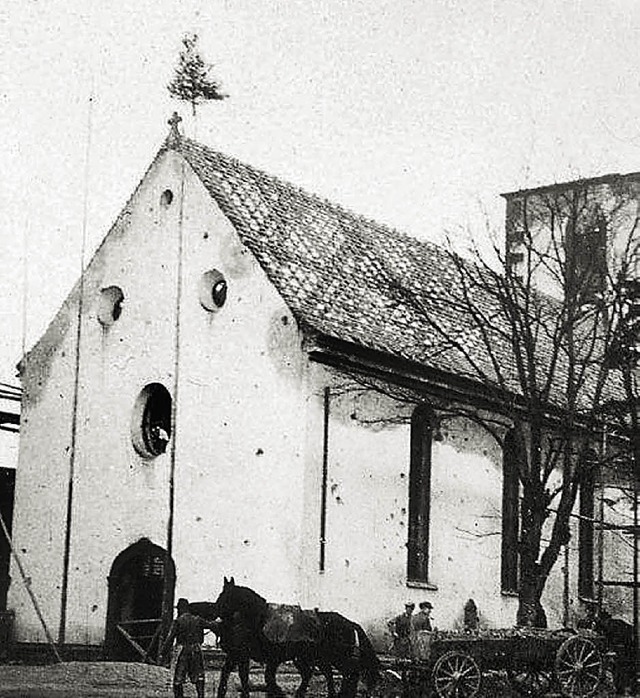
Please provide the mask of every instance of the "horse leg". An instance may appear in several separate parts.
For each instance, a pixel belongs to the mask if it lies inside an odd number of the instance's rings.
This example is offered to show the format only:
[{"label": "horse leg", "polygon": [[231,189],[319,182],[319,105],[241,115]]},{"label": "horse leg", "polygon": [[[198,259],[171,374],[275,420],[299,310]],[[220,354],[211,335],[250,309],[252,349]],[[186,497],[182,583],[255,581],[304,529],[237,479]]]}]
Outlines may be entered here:
[{"label": "horse leg", "polygon": [[225,661],[221,670],[217,694],[217,698],[225,698],[229,677],[235,666],[235,661],[228,653],[225,658]]},{"label": "horse leg", "polygon": [[335,698],[336,695],[335,690],[335,685],[333,677],[333,670],[331,664],[327,663],[318,663],[318,667],[325,678],[327,687],[327,692],[328,698]]},{"label": "horse leg", "polygon": [[313,665],[305,658],[295,658],[293,662],[300,674],[301,678],[301,682],[296,692],[296,698],[304,698],[305,695],[310,683],[313,673]]},{"label": "horse leg", "polygon": [[284,694],[281,688],[277,685],[276,678],[276,674],[279,663],[275,661],[267,661],[265,668],[265,681],[267,694],[268,698],[281,698]]},{"label": "horse leg", "polygon": [[358,689],[358,680],[360,677],[360,672],[357,665],[352,661],[346,660],[338,669],[342,675],[342,680],[340,684],[340,698],[354,698]]},{"label": "horse leg", "polygon": [[249,685],[249,668],[250,662],[249,657],[242,657],[238,662],[238,673],[240,678],[241,684],[241,694],[242,698],[249,698],[250,694]]},{"label": "horse leg", "polygon": [[353,671],[344,670],[340,692],[340,698],[355,698],[356,695],[359,677],[359,673],[357,669]]}]

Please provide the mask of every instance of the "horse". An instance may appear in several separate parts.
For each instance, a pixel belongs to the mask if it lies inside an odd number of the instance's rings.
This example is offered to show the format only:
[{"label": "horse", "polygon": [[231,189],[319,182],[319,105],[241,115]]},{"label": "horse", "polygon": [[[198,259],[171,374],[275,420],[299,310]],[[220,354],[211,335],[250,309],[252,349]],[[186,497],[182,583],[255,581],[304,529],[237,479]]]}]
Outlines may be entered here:
[{"label": "horse", "polygon": [[[225,654],[225,661],[221,670],[217,694],[218,698],[224,698],[226,691],[229,677],[233,670],[237,668],[241,683],[242,698],[249,698],[249,669],[250,665],[252,636],[237,614],[229,618],[223,619],[216,631],[219,639],[219,645]],[[189,611],[193,614],[201,617],[208,621],[215,621],[220,617],[217,611],[215,603],[206,602],[190,602]]]},{"label": "horse", "polygon": [[615,654],[613,665],[613,675],[614,687],[617,694],[624,694],[625,690],[634,691],[635,673],[635,654],[633,625],[621,619],[612,617],[610,613],[605,610],[601,609],[596,620],[595,629],[605,637],[608,646]]},{"label": "horse", "polygon": [[370,640],[361,626],[336,612],[316,611],[323,630],[322,638],[316,654],[316,664],[323,674],[327,682],[329,698],[335,698],[333,671],[334,667],[342,676],[342,680],[340,694],[341,698],[353,698],[356,694],[358,682],[361,676],[368,689],[373,689],[380,677],[380,663]]},{"label": "horse", "polygon": [[[283,696],[276,682],[276,672],[282,662],[291,660],[301,674],[301,682],[296,692],[296,698],[303,698],[308,688],[315,667],[319,668],[326,678],[330,698],[335,697],[332,671],[335,667],[342,675],[340,698],[354,698],[361,674],[369,688],[374,686],[379,676],[379,662],[369,639],[361,626],[335,612],[303,611],[297,607],[273,606],[250,588],[236,585],[233,577],[228,580],[225,576],[222,592],[214,603],[200,609],[201,614],[207,613],[210,619],[214,613],[222,619],[220,639],[222,648],[227,654],[218,689],[218,698],[224,698],[229,674],[237,665],[240,676],[243,698],[248,698],[248,669],[249,659],[265,664],[265,680],[268,697]],[[294,620],[290,623],[283,622],[283,612]]]}]

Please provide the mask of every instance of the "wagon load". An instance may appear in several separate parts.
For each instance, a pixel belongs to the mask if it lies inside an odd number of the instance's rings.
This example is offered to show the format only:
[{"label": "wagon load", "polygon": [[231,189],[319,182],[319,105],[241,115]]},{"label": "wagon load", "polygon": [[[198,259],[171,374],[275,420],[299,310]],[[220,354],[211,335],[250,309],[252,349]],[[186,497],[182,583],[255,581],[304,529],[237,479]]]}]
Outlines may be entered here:
[{"label": "wagon load", "polygon": [[421,630],[413,633],[410,637],[410,654],[412,659],[425,661],[430,660],[432,643],[434,639],[437,635],[437,631]]},{"label": "wagon load", "polygon": [[509,628],[472,631],[421,631],[411,634],[411,652],[408,658],[387,657],[384,663],[387,670],[381,691],[385,698],[408,698],[433,693],[442,698],[453,695],[473,698],[480,693],[483,672],[505,671],[513,689],[522,695],[541,696],[555,688],[564,695],[573,698],[588,698],[598,691],[603,672],[602,645],[604,639],[592,631],[555,630],[524,628]]}]

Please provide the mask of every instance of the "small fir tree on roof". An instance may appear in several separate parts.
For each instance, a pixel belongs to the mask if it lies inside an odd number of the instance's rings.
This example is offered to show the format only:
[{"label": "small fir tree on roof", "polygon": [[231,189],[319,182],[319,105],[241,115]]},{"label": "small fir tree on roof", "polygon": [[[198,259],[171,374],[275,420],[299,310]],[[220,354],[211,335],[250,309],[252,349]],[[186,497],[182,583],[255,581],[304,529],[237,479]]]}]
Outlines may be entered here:
[{"label": "small fir tree on roof", "polygon": [[173,98],[191,103],[193,116],[195,117],[197,105],[210,100],[222,100],[229,96],[220,92],[220,84],[209,75],[214,65],[206,64],[198,50],[198,34],[185,34],[182,41],[184,47],[179,56],[179,61],[172,79],[166,87]]}]

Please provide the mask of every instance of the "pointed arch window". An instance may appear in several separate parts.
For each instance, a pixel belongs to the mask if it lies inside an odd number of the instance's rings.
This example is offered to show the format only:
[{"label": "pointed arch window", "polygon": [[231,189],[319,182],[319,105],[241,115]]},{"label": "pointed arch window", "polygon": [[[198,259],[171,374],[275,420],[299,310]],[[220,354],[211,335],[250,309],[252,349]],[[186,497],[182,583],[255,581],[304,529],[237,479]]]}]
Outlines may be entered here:
[{"label": "pointed arch window", "polygon": [[428,407],[421,405],[414,410],[411,421],[409,492],[408,550],[407,573],[408,582],[428,583],[431,494],[431,460],[433,413]]},{"label": "pointed arch window", "polygon": [[501,589],[503,593],[514,593],[518,591],[519,539],[519,516],[520,512],[519,497],[519,473],[520,463],[523,456],[523,448],[520,434],[515,429],[506,434],[503,449],[503,477],[502,500],[502,536],[501,559]]}]

